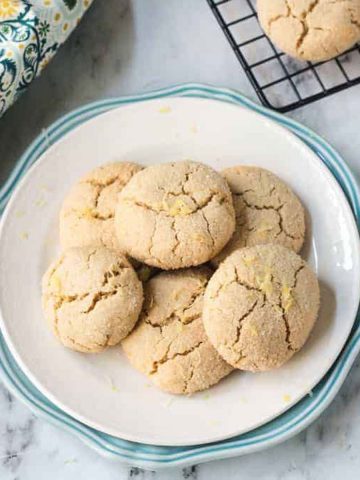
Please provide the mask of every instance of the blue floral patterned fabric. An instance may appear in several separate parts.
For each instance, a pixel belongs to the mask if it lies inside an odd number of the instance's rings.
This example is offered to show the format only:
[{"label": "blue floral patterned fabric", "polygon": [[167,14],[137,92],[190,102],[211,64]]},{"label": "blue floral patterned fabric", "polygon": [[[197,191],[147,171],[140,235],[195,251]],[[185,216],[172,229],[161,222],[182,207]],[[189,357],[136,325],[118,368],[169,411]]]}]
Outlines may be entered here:
[{"label": "blue floral patterned fabric", "polygon": [[82,16],[93,0],[0,0],[0,116],[32,82],[48,63],[59,47],[63,43],[80,20]]}]

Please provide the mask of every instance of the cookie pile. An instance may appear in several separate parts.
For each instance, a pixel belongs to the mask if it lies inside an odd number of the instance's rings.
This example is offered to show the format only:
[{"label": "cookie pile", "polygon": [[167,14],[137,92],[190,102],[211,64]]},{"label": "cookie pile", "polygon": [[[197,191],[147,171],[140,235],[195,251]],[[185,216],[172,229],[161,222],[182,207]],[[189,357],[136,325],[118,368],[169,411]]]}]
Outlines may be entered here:
[{"label": "cookie pile", "polygon": [[279,367],[303,346],[315,322],[319,306],[319,286],[315,275],[299,255],[305,236],[304,210],[299,200],[286,184],[269,171],[257,167],[237,166],[219,173],[204,164],[187,161],[143,167],[129,163],[113,163],[95,169],[77,183],[65,199],[60,214],[60,241],[63,252],[43,276],[43,311],[54,333],[66,347],[82,352],[99,352],[120,342],[127,357],[134,367],[145,374],[159,387],[171,393],[188,394],[205,389],[217,383],[234,369],[260,371]]}]

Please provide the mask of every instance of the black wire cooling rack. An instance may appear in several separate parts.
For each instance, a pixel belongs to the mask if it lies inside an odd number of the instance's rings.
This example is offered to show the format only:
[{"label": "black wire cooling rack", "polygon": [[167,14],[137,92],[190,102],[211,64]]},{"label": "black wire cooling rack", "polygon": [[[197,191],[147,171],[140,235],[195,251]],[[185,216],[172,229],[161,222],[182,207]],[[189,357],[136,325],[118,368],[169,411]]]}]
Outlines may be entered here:
[{"label": "black wire cooling rack", "polygon": [[296,60],[279,51],[276,47],[263,32],[258,22],[256,13],[255,0],[207,0],[217,20],[262,103],[267,106],[282,112],[287,112],[360,83],[360,45],[355,46],[340,56],[330,61],[318,63],[305,62]]}]

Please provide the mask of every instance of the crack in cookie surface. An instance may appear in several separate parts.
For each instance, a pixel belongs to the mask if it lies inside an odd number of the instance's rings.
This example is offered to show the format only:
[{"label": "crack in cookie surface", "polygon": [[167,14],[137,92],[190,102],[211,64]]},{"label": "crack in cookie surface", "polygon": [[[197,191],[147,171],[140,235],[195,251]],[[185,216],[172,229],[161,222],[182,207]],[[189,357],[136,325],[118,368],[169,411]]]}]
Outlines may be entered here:
[{"label": "crack in cookie surface", "polygon": [[114,220],[117,195],[124,187],[131,177],[141,170],[141,166],[125,162],[119,162],[105,165],[95,169],[82,178],[72,188],[64,200],[60,213],[60,240],[63,248],[92,245],[106,247],[118,249],[114,228]]},{"label": "crack in cookie surface", "polygon": [[236,219],[235,231],[231,239],[221,252],[212,261],[216,266],[235,250],[239,248],[271,243],[283,245],[298,252],[303,245],[305,234],[305,218],[304,209],[297,197],[283,181],[270,172],[262,168],[242,165],[223,170],[222,174],[229,184],[233,196]]},{"label": "crack in cookie surface", "polygon": [[[105,348],[110,344],[118,343],[134,324],[140,312],[142,301],[142,289],[141,284],[127,260],[114,252],[103,247],[92,248],[85,247],[66,250],[43,277],[43,300],[44,312],[56,335],[68,346],[81,348],[81,351],[93,351]],[[87,349],[83,346],[88,342]]]},{"label": "crack in cookie surface", "polygon": [[158,372],[159,367],[164,364],[175,359],[176,358],[180,356],[186,356],[192,353],[201,346],[204,342],[203,340],[190,348],[189,349],[182,352],[177,352],[171,356],[169,356],[169,352],[171,348],[171,343],[170,343],[165,355],[159,360],[153,362],[153,367],[149,374],[152,375]]},{"label": "crack in cookie surface", "polygon": [[122,343],[125,352],[133,366],[149,376],[155,384],[168,391],[181,394],[190,393],[206,388],[215,383],[230,372],[231,368],[223,361],[210,344],[206,336],[202,322],[202,308],[203,298],[207,283],[211,275],[211,270],[202,267],[173,272],[163,272],[149,281],[145,289],[145,300],[143,312],[139,322],[135,329]]},{"label": "crack in cookie surface", "polygon": [[221,264],[210,281],[206,291],[204,305],[204,322],[206,331],[211,341],[225,359],[235,367],[242,369],[268,369],[282,364],[301,348],[311,330],[317,315],[319,300],[319,287],[315,276],[300,257],[293,252],[281,246],[265,245],[237,250]]},{"label": "crack in cookie surface", "polygon": [[[278,216],[278,222],[279,232],[275,235],[278,237],[282,232],[288,237],[294,240],[298,240],[303,239],[304,235],[303,234],[295,235],[290,234],[284,227],[284,218],[281,212],[285,205],[284,203],[277,207],[269,206],[259,206],[255,204],[250,203],[245,199],[242,194],[244,204],[246,205],[246,208],[257,210],[257,211],[268,210],[275,212]],[[244,224],[240,225],[247,229],[250,229]],[[250,230],[250,231],[254,231],[254,228]],[[247,243],[244,245],[247,246]]]},{"label": "crack in cookie surface", "polygon": [[[115,217],[115,224],[120,245],[128,254],[150,265],[166,269],[173,269],[191,266],[206,262],[217,253],[229,239],[234,230],[235,224],[232,196],[224,179],[209,167],[191,161],[153,166],[146,169],[129,182],[120,195]],[[140,231],[144,238],[144,242],[139,242],[137,237]],[[138,221],[137,227],[132,225]]]},{"label": "crack in cookie surface", "polygon": [[283,2],[268,2],[268,0],[258,0],[258,13],[260,21],[265,31],[274,42],[287,53],[303,60],[318,61],[324,61],[342,53],[356,43],[360,37],[360,10],[357,3],[352,0],[315,0],[306,2],[306,6],[302,3],[297,4],[294,0],[283,0]]}]

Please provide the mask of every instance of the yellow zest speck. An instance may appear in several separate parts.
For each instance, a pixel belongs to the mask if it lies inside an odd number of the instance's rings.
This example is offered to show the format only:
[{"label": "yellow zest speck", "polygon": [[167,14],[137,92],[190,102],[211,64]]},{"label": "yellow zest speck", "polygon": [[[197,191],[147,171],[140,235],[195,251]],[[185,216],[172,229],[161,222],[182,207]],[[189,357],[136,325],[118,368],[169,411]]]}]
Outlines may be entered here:
[{"label": "yellow zest speck", "polygon": [[163,202],[163,206],[166,211],[168,211],[169,215],[173,217],[178,216],[185,216],[192,213],[192,209],[181,199],[177,199],[171,206],[164,200]]},{"label": "yellow zest speck", "polygon": [[289,403],[291,400],[291,396],[288,394],[284,394],[282,398],[284,399],[282,400],[286,403]]},{"label": "yellow zest speck", "polygon": [[75,458],[71,458],[64,461],[65,466],[66,464],[70,464],[77,463],[78,460]]},{"label": "yellow zest speck", "polygon": [[152,384],[148,383],[146,383],[145,386],[147,388],[151,388],[152,386]]},{"label": "yellow zest speck", "polygon": [[271,294],[273,290],[273,286],[271,280],[272,278],[270,269],[266,269],[263,277],[258,276],[257,275],[255,279],[258,286],[267,296]]},{"label": "yellow zest speck", "polygon": [[171,108],[168,106],[164,106],[159,109],[159,113],[169,113],[171,112]]},{"label": "yellow zest speck", "polygon": [[256,256],[247,256],[249,257],[244,257],[243,261],[246,266],[250,266],[254,264],[256,262],[257,258]]},{"label": "yellow zest speck", "polygon": [[20,237],[22,240],[26,240],[30,237],[29,236],[28,232],[24,232],[26,231],[20,233]]},{"label": "yellow zest speck", "polygon": [[180,322],[181,323],[176,323],[176,330],[179,334],[180,333],[183,331],[184,327],[182,323]]},{"label": "yellow zest speck", "polygon": [[248,329],[251,334],[251,335],[256,336],[260,335],[259,334],[259,333],[256,327],[252,325],[249,325]]},{"label": "yellow zest speck", "polygon": [[79,211],[79,213],[80,217],[84,218],[88,218],[89,219],[93,218],[93,210],[90,208],[85,208]]},{"label": "yellow zest speck", "polygon": [[204,399],[207,400],[211,399],[210,398],[210,394],[209,393],[205,393],[204,395]]},{"label": "yellow zest speck", "polygon": [[54,273],[51,277],[50,282],[50,288],[55,291],[55,292],[60,293],[62,287],[60,278],[56,275]]},{"label": "yellow zest speck", "polygon": [[16,218],[20,218],[24,216],[25,215],[25,211],[21,210],[19,210],[15,212],[15,214]]},{"label": "yellow zest speck", "polygon": [[292,288],[287,286],[285,283],[282,288],[282,302],[285,312],[288,312],[293,305],[294,303],[294,299],[292,295]]},{"label": "yellow zest speck", "polygon": [[262,234],[267,232],[273,230],[273,226],[271,224],[265,223],[261,223],[259,227],[257,229],[257,233],[261,233]]},{"label": "yellow zest speck", "polygon": [[190,131],[195,134],[198,133],[198,129],[196,125],[192,125],[194,126],[191,126]]},{"label": "yellow zest speck", "polygon": [[6,55],[8,57],[12,57],[13,56],[13,52],[12,51],[8,51]]},{"label": "yellow zest speck", "polygon": [[36,200],[35,205],[37,207],[41,208],[47,204],[47,202],[44,198],[40,198]]},{"label": "yellow zest speck", "polygon": [[196,241],[200,243],[206,243],[206,237],[203,235],[197,233],[197,234],[192,235],[192,238]]},{"label": "yellow zest speck", "polygon": [[119,391],[112,378],[110,377],[108,377],[108,379],[111,389],[113,392],[117,392]]}]

